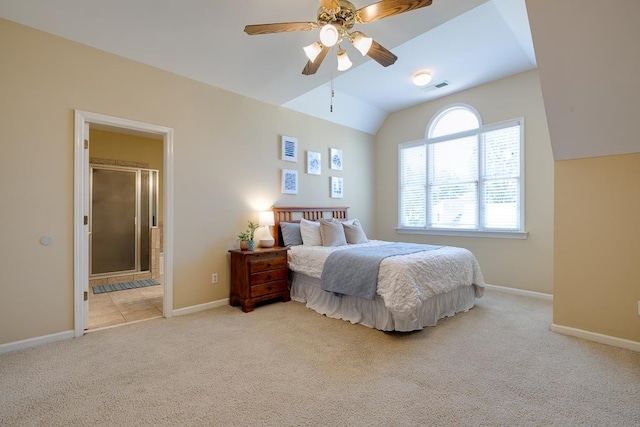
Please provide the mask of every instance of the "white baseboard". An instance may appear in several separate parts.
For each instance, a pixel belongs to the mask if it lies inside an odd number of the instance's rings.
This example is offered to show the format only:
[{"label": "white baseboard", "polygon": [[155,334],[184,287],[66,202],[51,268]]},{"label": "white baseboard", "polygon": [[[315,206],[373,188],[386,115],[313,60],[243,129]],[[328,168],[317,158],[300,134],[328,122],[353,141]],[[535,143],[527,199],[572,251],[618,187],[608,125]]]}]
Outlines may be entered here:
[{"label": "white baseboard", "polygon": [[74,330],[67,331],[38,337],[4,344],[0,344],[0,354],[1,354],[33,347],[45,344],[74,338]]},{"label": "white baseboard", "polygon": [[173,315],[176,316],[189,314],[194,313],[201,311],[219,307],[229,304],[229,298],[211,302],[203,304],[192,306],[182,308],[173,310]]},{"label": "white baseboard", "polygon": [[[45,344],[74,338],[74,331],[66,331],[62,332],[33,338],[4,344],[0,344],[0,354],[6,353],[18,350],[34,347]],[[215,301],[209,303],[192,306],[179,309],[173,311],[173,315],[184,315],[222,306],[229,304],[229,300],[227,297],[226,299]]]},{"label": "white baseboard", "polygon": [[[575,337],[587,340],[630,350],[640,352],[640,342],[633,341],[609,336],[592,332],[554,324],[552,322],[550,329],[552,331],[561,334]],[[542,293],[517,289],[487,284],[484,286],[488,289],[493,289],[505,292],[541,298],[553,301],[553,295]]]},{"label": "white baseboard", "polygon": [[567,335],[587,340],[630,350],[640,352],[640,342],[633,341],[614,337],[578,329],[559,325],[552,323],[550,329],[552,331],[560,334]]},{"label": "white baseboard", "polygon": [[553,295],[551,294],[542,293],[514,288],[504,287],[495,285],[485,284],[486,289],[492,289],[499,290],[505,292],[529,296],[551,300],[553,300]]}]

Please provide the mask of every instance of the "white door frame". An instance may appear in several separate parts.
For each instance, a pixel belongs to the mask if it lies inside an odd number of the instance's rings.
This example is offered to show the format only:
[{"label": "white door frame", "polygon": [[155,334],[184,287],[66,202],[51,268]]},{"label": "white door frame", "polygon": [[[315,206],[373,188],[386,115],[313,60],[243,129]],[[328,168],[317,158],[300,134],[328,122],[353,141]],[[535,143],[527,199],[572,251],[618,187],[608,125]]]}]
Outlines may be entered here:
[{"label": "white door frame", "polygon": [[89,140],[89,129],[91,124],[99,125],[162,136],[163,142],[163,243],[164,268],[163,317],[168,318],[173,316],[173,180],[173,129],[166,127],[150,124],[94,113],[79,110],[75,110],[74,159],[74,337],[82,337],[88,325],[88,298],[85,301],[85,291],[88,297],[89,270],[89,242],[88,227],[85,223],[85,219],[89,214],[89,181],[88,177],[89,167],[89,151],[84,142]]}]

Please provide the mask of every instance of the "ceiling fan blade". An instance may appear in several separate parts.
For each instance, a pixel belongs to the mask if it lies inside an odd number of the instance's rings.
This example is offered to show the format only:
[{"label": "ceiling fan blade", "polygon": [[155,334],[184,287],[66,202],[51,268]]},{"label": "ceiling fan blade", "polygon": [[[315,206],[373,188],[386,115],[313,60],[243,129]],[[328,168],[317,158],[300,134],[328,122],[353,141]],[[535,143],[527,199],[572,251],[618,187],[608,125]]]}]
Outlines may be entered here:
[{"label": "ceiling fan blade", "polygon": [[316,73],[327,54],[331,48],[324,46],[321,51],[313,62],[312,61],[308,61],[301,74],[307,75],[311,75]]},{"label": "ceiling fan blade", "polygon": [[432,5],[432,0],[382,0],[378,2],[362,8],[356,11],[356,21],[360,23],[366,23],[376,21],[391,16],[427,6]]},{"label": "ceiling fan blade", "polygon": [[382,66],[386,67],[395,63],[398,58],[397,56],[385,48],[374,40],[367,54],[370,57],[376,61]]},{"label": "ceiling fan blade", "polygon": [[340,7],[338,0],[319,0],[320,6],[326,10],[338,10]]},{"label": "ceiling fan blade", "polygon": [[307,31],[311,31],[318,28],[318,24],[314,22],[287,22],[285,23],[276,23],[264,24],[246,25],[244,31],[249,35],[256,35],[288,32]]}]

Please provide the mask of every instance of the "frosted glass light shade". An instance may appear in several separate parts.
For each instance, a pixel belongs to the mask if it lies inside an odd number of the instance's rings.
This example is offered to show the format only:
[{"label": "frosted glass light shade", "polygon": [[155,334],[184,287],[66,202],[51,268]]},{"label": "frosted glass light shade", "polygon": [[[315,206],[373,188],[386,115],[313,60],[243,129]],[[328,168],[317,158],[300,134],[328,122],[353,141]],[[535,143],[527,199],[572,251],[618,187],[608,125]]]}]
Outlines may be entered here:
[{"label": "frosted glass light shade", "polygon": [[337,55],[338,65],[338,70],[340,71],[344,71],[349,69],[352,65],[352,63],[348,57],[347,53],[344,49],[340,48]]},{"label": "frosted glass light shade", "polygon": [[311,62],[314,62],[315,60],[322,50],[322,44],[317,41],[303,48],[303,51],[304,49],[306,55]]},{"label": "frosted glass light shade", "polygon": [[413,83],[417,86],[424,86],[428,84],[432,79],[431,73],[427,70],[423,70],[415,73],[412,77]]},{"label": "frosted glass light shade", "polygon": [[332,47],[338,42],[340,35],[338,30],[335,26],[331,24],[326,24],[328,25],[323,26],[320,32],[320,40],[324,46],[328,47]]},{"label": "frosted glass light shade", "polygon": [[367,54],[372,45],[373,39],[358,31],[357,31],[352,34],[352,43],[361,53],[364,57]]}]

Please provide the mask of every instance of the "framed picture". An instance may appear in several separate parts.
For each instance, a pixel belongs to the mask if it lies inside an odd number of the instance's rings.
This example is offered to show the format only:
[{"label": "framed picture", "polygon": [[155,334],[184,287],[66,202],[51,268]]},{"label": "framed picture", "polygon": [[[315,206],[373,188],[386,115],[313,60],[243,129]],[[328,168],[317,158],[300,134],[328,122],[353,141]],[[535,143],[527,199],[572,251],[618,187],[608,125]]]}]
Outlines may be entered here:
[{"label": "framed picture", "polygon": [[284,169],[282,170],[281,189],[281,193],[288,194],[298,194],[298,174],[297,170],[292,170]]},{"label": "framed picture", "polygon": [[321,173],[321,153],[311,151],[307,151],[307,174],[320,175]]},{"label": "framed picture", "polygon": [[331,148],[330,149],[330,168],[334,170],[342,170],[343,168],[343,154],[341,149]]},{"label": "framed picture", "polygon": [[281,141],[281,150],[282,160],[294,162],[297,162],[297,139],[292,137],[282,136]]},{"label": "framed picture", "polygon": [[331,177],[331,197],[334,198],[343,198],[343,178],[341,177]]}]

